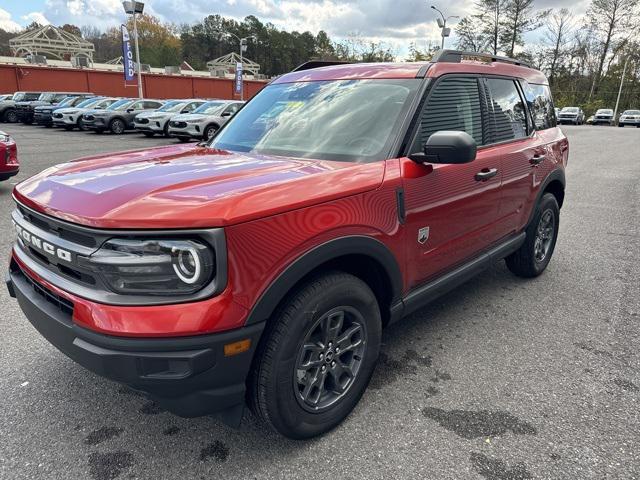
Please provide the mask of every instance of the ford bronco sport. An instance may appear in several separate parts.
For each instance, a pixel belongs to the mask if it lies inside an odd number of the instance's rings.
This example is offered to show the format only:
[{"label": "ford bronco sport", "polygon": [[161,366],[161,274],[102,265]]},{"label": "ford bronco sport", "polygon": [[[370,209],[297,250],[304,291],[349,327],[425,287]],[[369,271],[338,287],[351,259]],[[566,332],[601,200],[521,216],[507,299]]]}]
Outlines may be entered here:
[{"label": "ford bronco sport", "polygon": [[18,238],[13,251],[7,286],[32,324],[56,347],[86,368],[145,393],[166,409],[184,417],[215,413],[229,424],[239,424],[246,403],[276,431],[293,438],[310,438],[337,426],[358,403],[376,366],[383,328],[419,308],[501,258],[517,276],[534,277],[544,272],[554,252],[564,194],[568,144],[557,123],[545,75],[515,60],[442,50],[430,63],[305,65],[273,81],[239,111],[207,144],[175,145],[84,159],[53,167],[18,185],[14,192],[17,207],[12,214]]}]

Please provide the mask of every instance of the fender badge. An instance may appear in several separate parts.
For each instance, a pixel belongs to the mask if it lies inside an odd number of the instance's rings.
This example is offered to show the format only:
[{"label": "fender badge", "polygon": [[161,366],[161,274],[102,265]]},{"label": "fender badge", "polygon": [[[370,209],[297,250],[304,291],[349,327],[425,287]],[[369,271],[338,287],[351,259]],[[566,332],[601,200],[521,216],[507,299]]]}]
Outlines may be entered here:
[{"label": "fender badge", "polygon": [[427,241],[429,237],[430,227],[426,227],[420,228],[418,231],[418,243],[421,244],[425,244]]}]

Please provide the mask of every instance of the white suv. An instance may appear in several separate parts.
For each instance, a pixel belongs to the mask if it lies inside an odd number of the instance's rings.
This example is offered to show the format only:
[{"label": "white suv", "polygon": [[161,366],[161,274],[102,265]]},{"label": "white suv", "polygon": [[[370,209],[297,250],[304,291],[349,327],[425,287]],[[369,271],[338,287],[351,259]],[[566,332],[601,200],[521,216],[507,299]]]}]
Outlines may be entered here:
[{"label": "white suv", "polygon": [[201,106],[206,103],[206,100],[190,99],[183,99],[170,101],[166,103],[160,108],[154,111],[144,112],[137,115],[134,119],[134,128],[138,131],[142,132],[145,136],[151,137],[157,134],[161,134],[168,136],[169,120],[177,115],[191,113]]},{"label": "white suv", "polygon": [[67,130],[72,130],[76,127],[81,130],[83,129],[82,122],[82,117],[84,113],[94,109],[104,109],[116,102],[119,98],[99,97],[94,97],[84,101],[73,107],[57,109],[53,112],[52,119],[53,125],[65,128]]},{"label": "white suv", "polygon": [[618,122],[618,127],[623,127],[626,125],[632,126],[634,125],[638,128],[640,128],[640,110],[625,110],[620,116]]},{"label": "white suv", "polygon": [[169,122],[169,135],[186,142],[193,138],[207,140],[213,137],[219,128],[232,116],[241,108],[244,102],[225,100],[214,100],[206,103],[192,113],[173,116]]}]

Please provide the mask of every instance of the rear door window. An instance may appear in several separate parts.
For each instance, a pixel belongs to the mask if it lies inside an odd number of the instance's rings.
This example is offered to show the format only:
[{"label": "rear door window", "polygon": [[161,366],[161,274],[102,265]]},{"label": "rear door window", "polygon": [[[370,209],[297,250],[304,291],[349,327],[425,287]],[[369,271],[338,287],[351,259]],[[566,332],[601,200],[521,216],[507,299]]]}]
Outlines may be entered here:
[{"label": "rear door window", "polygon": [[514,80],[510,79],[496,78],[486,78],[486,84],[490,95],[491,105],[490,112],[494,122],[493,143],[497,143],[527,137],[528,127],[525,105]]}]

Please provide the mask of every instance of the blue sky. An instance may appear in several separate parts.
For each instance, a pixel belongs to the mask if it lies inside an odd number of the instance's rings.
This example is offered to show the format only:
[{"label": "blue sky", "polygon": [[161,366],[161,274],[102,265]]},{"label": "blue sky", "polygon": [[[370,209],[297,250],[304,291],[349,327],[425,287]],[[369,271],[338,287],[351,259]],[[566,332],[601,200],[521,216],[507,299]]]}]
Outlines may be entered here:
[{"label": "blue sky", "polygon": [[[169,22],[190,23],[200,20],[207,15],[217,13],[226,16],[241,19],[248,15],[255,15],[263,21],[269,21],[284,29],[316,32],[321,29],[327,31],[332,38],[340,39],[355,33],[366,39],[384,42],[391,46],[400,58],[406,54],[409,43],[414,42],[422,49],[429,43],[440,44],[439,30],[436,24],[436,12],[430,9],[431,1],[448,15],[466,15],[472,11],[475,0],[146,0],[146,10]],[[81,25],[92,25],[102,29],[123,23],[124,15],[120,0],[0,0],[0,28],[16,30],[34,20],[60,25],[66,23]],[[535,6],[539,8],[560,8],[565,6],[580,14],[585,10],[589,0],[536,0]]]}]

